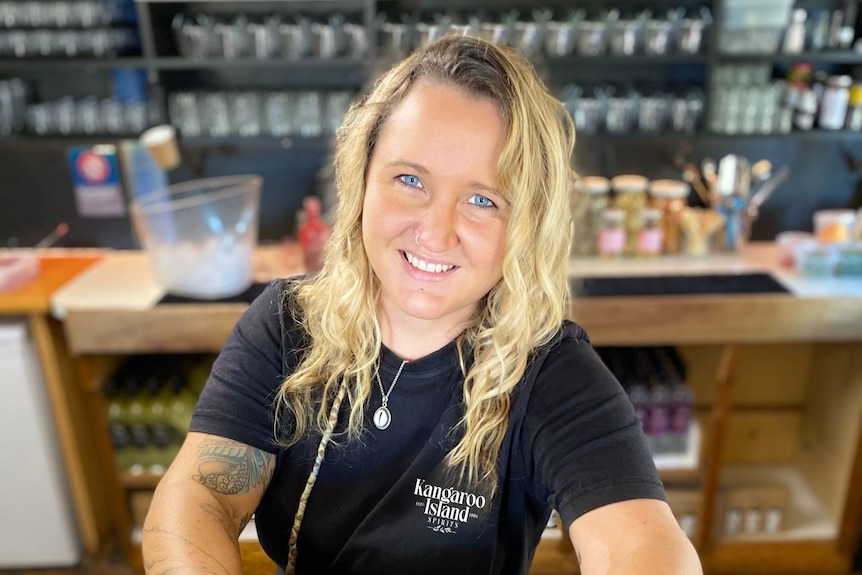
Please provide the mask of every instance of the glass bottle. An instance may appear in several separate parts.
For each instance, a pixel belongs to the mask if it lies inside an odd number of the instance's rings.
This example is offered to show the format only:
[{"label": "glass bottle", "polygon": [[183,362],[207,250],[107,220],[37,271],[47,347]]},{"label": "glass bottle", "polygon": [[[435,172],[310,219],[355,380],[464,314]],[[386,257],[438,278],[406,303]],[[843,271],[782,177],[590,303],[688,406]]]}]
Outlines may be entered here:
[{"label": "glass bottle", "polygon": [[783,47],[783,52],[790,54],[797,54],[803,51],[805,47],[807,11],[803,9],[794,9],[792,12],[791,21],[785,32]]},{"label": "glass bottle", "polygon": [[321,203],[319,198],[315,196],[308,196],[303,199],[303,206],[306,219],[298,229],[299,243],[302,250],[305,266],[308,273],[318,272],[322,268],[325,245],[332,232],[329,227],[321,218]]},{"label": "glass bottle", "polygon": [[615,258],[620,257],[623,253],[626,245],[625,212],[619,209],[606,209],[602,214],[601,223],[598,232],[598,251],[601,256],[607,258]]}]

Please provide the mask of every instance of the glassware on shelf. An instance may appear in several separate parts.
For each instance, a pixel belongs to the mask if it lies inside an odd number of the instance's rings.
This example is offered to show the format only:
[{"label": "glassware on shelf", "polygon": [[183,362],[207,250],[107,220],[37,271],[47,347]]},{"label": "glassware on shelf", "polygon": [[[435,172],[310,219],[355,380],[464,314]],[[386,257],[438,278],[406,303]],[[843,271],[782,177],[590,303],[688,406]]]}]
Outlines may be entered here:
[{"label": "glassware on shelf", "polygon": [[239,92],[231,95],[230,102],[231,107],[232,123],[236,128],[236,133],[242,137],[255,137],[260,135],[262,130],[261,123],[261,114],[259,93],[251,92]]},{"label": "glassware on shelf", "polygon": [[672,38],[673,25],[671,21],[651,19],[644,22],[644,51],[646,55],[657,56],[661,56],[666,55],[673,50]]},{"label": "glassware on shelf", "polygon": [[637,241],[639,232],[643,225],[642,210],[647,206],[647,192],[649,181],[645,177],[638,175],[620,175],[611,179],[611,184],[614,194],[613,207],[623,210],[625,216],[624,225],[626,233],[626,241],[624,253],[628,255],[636,255],[638,250]]},{"label": "glassware on shelf", "polygon": [[644,258],[656,257],[662,254],[663,248],[663,213],[660,209],[654,208],[644,208],[641,213],[642,219],[642,224],[637,237],[637,246],[638,256]]},{"label": "glassware on shelf", "polygon": [[669,118],[670,106],[670,100],[666,94],[657,94],[650,96],[643,96],[639,98],[638,127],[639,131],[646,133],[657,133],[663,131]]},{"label": "glassware on shelf", "polygon": [[640,51],[641,47],[643,28],[643,22],[639,19],[612,19],[608,25],[608,47],[611,54],[617,56],[630,56],[636,54]]},{"label": "glassware on shelf", "polygon": [[608,132],[613,133],[626,133],[631,132],[637,121],[637,109],[638,111],[637,97],[635,94],[615,95],[612,90],[608,90],[608,95],[605,105],[606,114],[605,119],[605,124]]},{"label": "glassware on shelf", "polygon": [[690,191],[687,182],[663,179],[650,181],[649,188],[650,205],[662,212],[663,251],[668,254],[678,254],[681,250],[681,229],[680,218],[681,212],[688,206],[687,199]]},{"label": "glassware on shelf", "polygon": [[618,258],[624,254],[626,243],[626,231],[625,222],[626,214],[624,210],[609,208],[602,212],[601,224],[598,231],[598,249],[599,255],[605,258]]},{"label": "glassware on shelf", "polygon": [[608,30],[608,26],[607,22],[599,20],[585,20],[580,23],[578,33],[577,44],[578,54],[582,56],[600,56],[606,53],[608,39],[607,34]]},{"label": "glassware on shelf", "polygon": [[610,183],[607,178],[595,176],[579,178],[575,183],[572,201],[572,208],[575,219],[574,239],[573,252],[579,255],[594,255],[598,253],[598,240],[603,214],[610,204]]},{"label": "glassware on shelf", "polygon": [[702,51],[706,29],[710,23],[708,11],[705,11],[700,18],[685,18],[680,21],[680,25],[679,38],[677,48],[681,53],[688,54],[697,54]]},{"label": "glassware on shelf", "polygon": [[287,92],[270,92],[265,95],[264,102],[264,126],[268,131],[269,135],[277,137],[285,137],[294,132],[293,119],[295,115],[292,110],[293,104],[293,99],[291,93]]}]

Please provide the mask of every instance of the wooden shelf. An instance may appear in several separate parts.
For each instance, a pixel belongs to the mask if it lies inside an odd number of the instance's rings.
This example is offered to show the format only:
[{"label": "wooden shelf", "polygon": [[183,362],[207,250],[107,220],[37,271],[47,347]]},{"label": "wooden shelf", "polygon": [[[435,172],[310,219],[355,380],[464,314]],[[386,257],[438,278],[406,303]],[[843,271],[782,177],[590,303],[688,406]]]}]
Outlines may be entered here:
[{"label": "wooden shelf", "polygon": [[134,490],[138,489],[142,490],[155,489],[163,476],[162,474],[145,473],[139,474],[135,474],[127,472],[118,472],[118,477],[120,485],[126,489],[130,490]]}]

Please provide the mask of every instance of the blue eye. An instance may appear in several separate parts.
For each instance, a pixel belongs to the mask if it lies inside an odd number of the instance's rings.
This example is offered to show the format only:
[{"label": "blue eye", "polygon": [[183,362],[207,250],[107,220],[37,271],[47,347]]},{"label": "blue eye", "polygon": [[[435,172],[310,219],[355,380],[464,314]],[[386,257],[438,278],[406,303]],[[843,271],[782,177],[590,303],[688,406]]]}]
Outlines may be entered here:
[{"label": "blue eye", "polygon": [[475,194],[467,201],[470,203],[476,205],[480,207],[496,207],[496,205],[493,201],[488,198],[484,196],[479,194]]},{"label": "blue eye", "polygon": [[413,187],[421,187],[421,183],[419,179],[415,176],[411,175],[401,175],[397,177],[401,182],[408,186]]}]

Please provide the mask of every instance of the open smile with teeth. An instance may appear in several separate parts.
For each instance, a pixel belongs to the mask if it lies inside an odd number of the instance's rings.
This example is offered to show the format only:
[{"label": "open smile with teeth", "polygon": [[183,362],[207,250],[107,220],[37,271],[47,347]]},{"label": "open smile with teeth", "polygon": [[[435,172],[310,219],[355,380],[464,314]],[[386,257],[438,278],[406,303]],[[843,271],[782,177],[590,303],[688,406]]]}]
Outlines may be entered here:
[{"label": "open smile with teeth", "polygon": [[458,266],[452,265],[436,264],[427,262],[416,256],[408,252],[403,252],[406,260],[414,267],[422,271],[430,273],[443,273],[452,270]]}]

